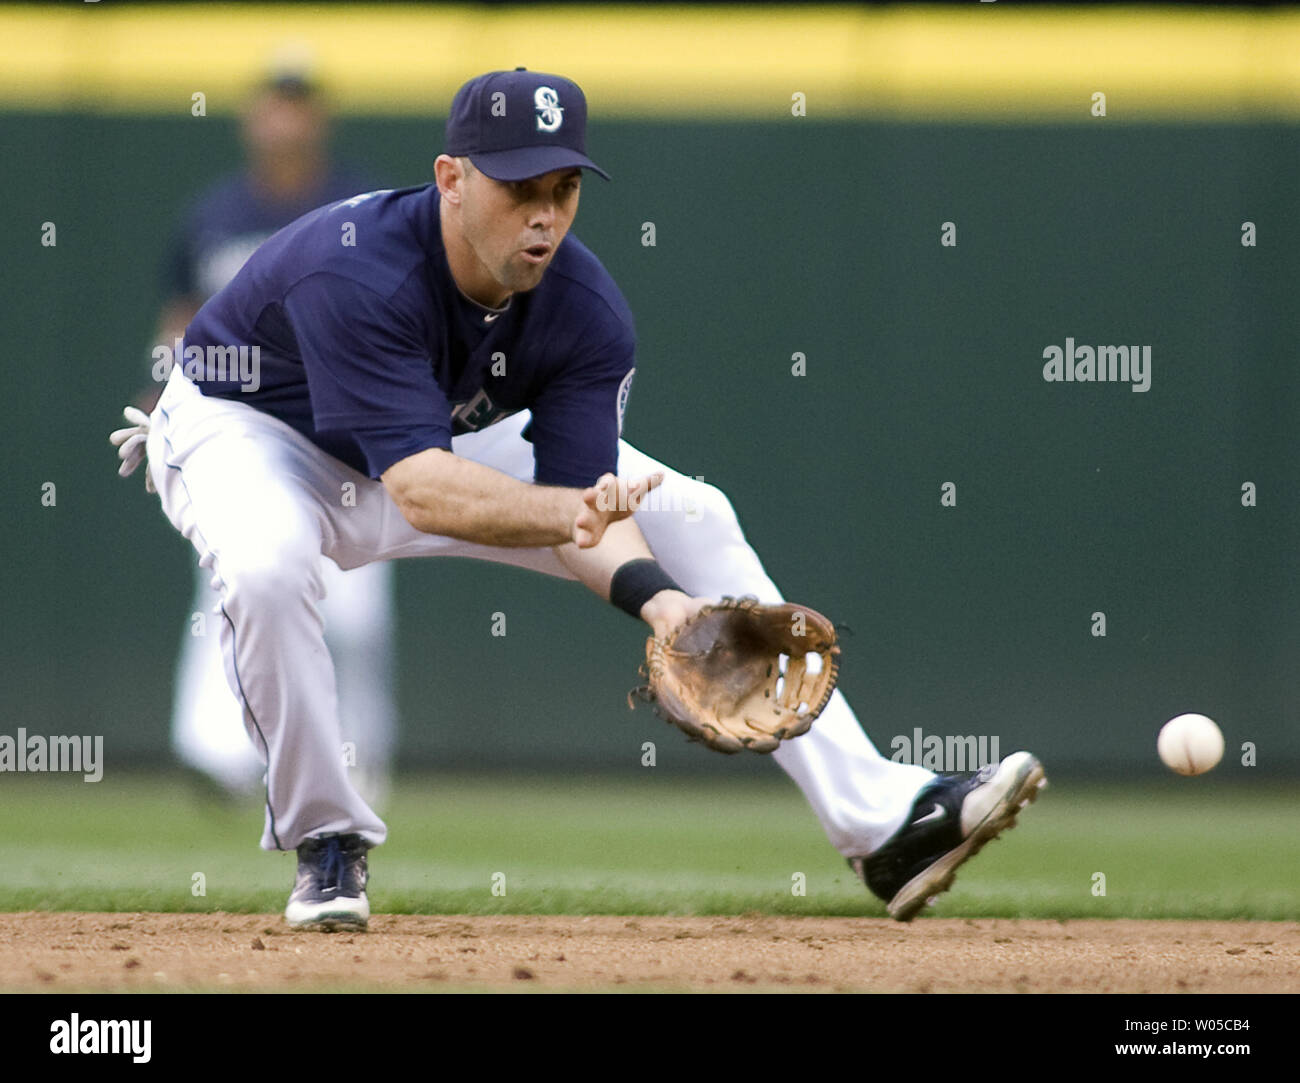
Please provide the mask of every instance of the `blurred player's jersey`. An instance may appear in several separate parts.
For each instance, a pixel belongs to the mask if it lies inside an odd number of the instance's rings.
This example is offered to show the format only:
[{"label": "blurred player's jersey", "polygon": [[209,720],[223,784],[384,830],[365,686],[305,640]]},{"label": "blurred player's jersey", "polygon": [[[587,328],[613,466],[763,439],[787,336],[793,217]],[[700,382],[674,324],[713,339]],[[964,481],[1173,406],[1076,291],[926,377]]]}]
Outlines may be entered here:
[{"label": "blurred player's jersey", "polygon": [[[498,311],[466,299],[451,276],[441,238],[438,190],[430,186],[367,193],[313,211],[268,239],[224,289],[205,304],[186,331],[186,372],[207,394],[236,399],[280,418],[330,454],[375,479],[399,460],[430,448],[450,448],[452,435],[474,431],[524,408],[533,414],[526,435],[533,443],[536,481],[543,484],[586,486],[616,468],[622,415],[634,365],[635,335],[631,312],[615,283],[591,252],[571,234],[563,240],[538,287],[515,295]],[[256,373],[204,362],[257,347]]]},{"label": "blurred player's jersey", "polygon": [[185,214],[170,245],[163,265],[162,295],[207,299],[227,284],[257,248],[276,231],[314,208],[341,200],[374,186],[358,173],[346,167],[332,167],[313,190],[301,198],[287,201],[272,201],[255,191],[249,176],[242,172],[223,178],[198,196]]}]

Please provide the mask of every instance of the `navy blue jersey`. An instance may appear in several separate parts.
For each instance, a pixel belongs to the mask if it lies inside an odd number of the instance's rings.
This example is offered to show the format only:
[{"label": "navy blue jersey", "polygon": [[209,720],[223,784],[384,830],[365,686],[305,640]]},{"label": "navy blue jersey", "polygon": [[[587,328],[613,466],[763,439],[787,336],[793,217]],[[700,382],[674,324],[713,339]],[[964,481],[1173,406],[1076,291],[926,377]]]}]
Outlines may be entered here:
[{"label": "navy blue jersey", "polygon": [[[635,329],[626,300],[596,257],[571,234],[562,241],[538,287],[512,296],[501,311],[488,310],[463,296],[451,276],[441,238],[436,186],[370,192],[314,211],[275,234],[252,255],[233,281],[204,305],[186,331],[186,371],[207,394],[237,399],[283,420],[328,453],[375,479],[399,460],[430,448],[450,448],[452,435],[473,431],[523,409],[533,412],[527,435],[533,445],[537,483],[582,487],[616,467],[621,419],[634,365]],[[234,347],[258,347],[257,379],[224,367],[190,365],[196,346],[210,358]]]},{"label": "navy blue jersey", "polygon": [[202,192],[187,210],[169,246],[162,270],[162,292],[165,297],[193,297],[202,302],[227,284],[251,254],[276,231],[316,207],[350,197],[374,186],[358,173],[346,167],[332,167],[311,192],[291,201],[276,201],[257,191],[246,171],[229,175]]}]

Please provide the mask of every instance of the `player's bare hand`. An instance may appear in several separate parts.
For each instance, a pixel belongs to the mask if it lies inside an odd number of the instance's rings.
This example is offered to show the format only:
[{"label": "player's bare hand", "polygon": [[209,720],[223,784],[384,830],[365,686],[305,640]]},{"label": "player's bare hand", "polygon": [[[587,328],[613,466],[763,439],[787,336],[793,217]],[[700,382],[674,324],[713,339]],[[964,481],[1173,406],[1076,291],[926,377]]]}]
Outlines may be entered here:
[{"label": "player's bare hand", "polygon": [[662,483],[665,474],[659,473],[636,479],[621,479],[610,473],[603,475],[595,484],[582,492],[582,506],[573,524],[573,541],[580,548],[591,548],[598,544],[610,524],[630,517],[641,505],[647,494]]},{"label": "player's bare hand", "polygon": [[664,639],[676,628],[694,616],[704,607],[716,603],[716,599],[693,597],[683,592],[674,590],[663,590],[652,596],[642,607],[640,615],[651,627],[656,638]]}]

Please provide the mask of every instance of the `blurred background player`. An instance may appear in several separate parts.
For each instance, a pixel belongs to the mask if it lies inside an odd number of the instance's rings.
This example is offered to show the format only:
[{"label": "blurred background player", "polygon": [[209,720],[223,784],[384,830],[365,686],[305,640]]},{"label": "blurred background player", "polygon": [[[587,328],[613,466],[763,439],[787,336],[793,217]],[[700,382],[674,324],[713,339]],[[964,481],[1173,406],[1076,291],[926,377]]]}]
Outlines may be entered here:
[{"label": "blurred background player", "polygon": [[[309,210],[377,187],[361,175],[330,160],[328,110],[306,54],[290,47],[277,54],[244,111],[241,128],[246,166],[215,182],[192,203],[172,241],[164,268],[164,303],[155,342],[169,344],[182,334],[204,301],[224,286],[265,239]],[[326,597],[320,606],[334,663],[345,746],[339,752],[352,768],[353,782],[371,804],[384,802],[395,740],[392,563],[376,563],[346,572],[325,560]],[[226,680],[216,621],[221,619],[207,569],[197,568],[194,602],[186,619],[175,683],[172,720],[172,746],[178,761],[235,799],[259,791],[265,767],[244,729],[241,709]],[[163,384],[157,384],[143,408],[151,410]]]}]

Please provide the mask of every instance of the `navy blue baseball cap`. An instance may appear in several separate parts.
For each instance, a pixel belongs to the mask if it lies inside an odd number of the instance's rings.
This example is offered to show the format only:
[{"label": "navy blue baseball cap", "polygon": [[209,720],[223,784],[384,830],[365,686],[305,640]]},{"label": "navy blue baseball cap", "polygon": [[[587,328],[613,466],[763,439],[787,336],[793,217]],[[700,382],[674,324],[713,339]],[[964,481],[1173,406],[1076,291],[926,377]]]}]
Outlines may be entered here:
[{"label": "navy blue baseball cap", "polygon": [[611,178],[585,154],[586,100],[581,88],[565,77],[518,68],[513,71],[498,71],[475,77],[460,88],[454,98],[446,128],[445,153],[454,157],[467,156],[486,176],[499,181],[520,181],[559,169],[581,167]]}]

